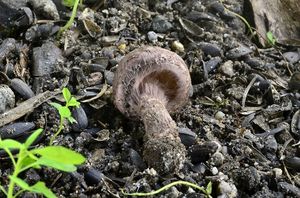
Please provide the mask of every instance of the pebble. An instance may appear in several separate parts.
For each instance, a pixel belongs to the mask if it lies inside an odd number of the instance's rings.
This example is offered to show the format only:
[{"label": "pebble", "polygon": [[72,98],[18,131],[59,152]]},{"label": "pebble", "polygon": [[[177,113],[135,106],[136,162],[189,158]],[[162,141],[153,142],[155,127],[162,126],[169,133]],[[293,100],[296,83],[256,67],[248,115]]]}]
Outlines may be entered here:
[{"label": "pebble", "polygon": [[265,141],[264,148],[267,152],[269,152],[273,154],[274,152],[275,154],[278,148],[278,144],[275,138],[275,137],[270,135],[270,136],[267,137]]},{"label": "pebble", "polygon": [[224,182],[226,181],[221,181],[218,186],[218,190],[221,195],[218,196],[218,198],[221,197],[233,198],[237,197],[238,194],[236,186],[232,183]]},{"label": "pebble", "polygon": [[278,182],[278,188],[279,190],[284,192],[286,194],[291,196],[288,197],[300,197],[300,188],[295,185],[285,182]]},{"label": "pebble", "polygon": [[281,177],[283,172],[282,169],[278,168],[273,168],[273,170],[272,170],[276,178],[277,178]]},{"label": "pebble", "polygon": [[218,173],[218,169],[215,167],[213,167],[211,171],[213,175],[217,175]]},{"label": "pebble", "polygon": [[299,61],[300,59],[300,53],[296,52],[287,52],[283,54],[283,58],[284,57],[292,64],[293,64]]},{"label": "pebble", "polygon": [[53,73],[58,71],[59,65],[61,63],[65,60],[64,59],[62,55],[62,51],[52,42],[49,41],[45,43],[40,47],[37,47],[33,48],[33,76],[36,76],[40,77],[45,75],[49,75]]},{"label": "pebble", "polygon": [[210,159],[211,164],[218,167],[222,165],[223,165],[223,163],[225,159],[225,158],[222,153],[218,152],[214,153]]},{"label": "pebble", "polygon": [[220,69],[222,73],[229,77],[233,77],[234,75],[233,62],[230,60],[226,61],[225,63],[221,65]]},{"label": "pebble", "polygon": [[149,31],[147,34],[148,40],[153,43],[156,43],[158,40],[158,35],[153,31]]},{"label": "pebble", "polygon": [[80,107],[75,108],[72,110],[72,114],[74,118],[74,119],[78,122],[72,123],[72,127],[73,131],[78,132],[79,132],[85,129],[86,127],[87,129],[88,123],[88,119],[86,114],[83,108],[81,107],[83,106],[78,106]]},{"label": "pebble", "polygon": [[207,55],[209,55],[213,57],[220,56],[221,56],[222,52],[222,49],[221,51],[220,47],[215,44],[205,42],[201,42],[198,44],[201,50]]},{"label": "pebble", "polygon": [[254,68],[258,68],[263,67],[264,64],[263,61],[262,61],[259,59],[255,57],[254,58],[250,57],[248,57],[244,60],[245,62],[245,63]]},{"label": "pebble", "polygon": [[13,91],[7,85],[1,84],[0,87],[0,114],[1,114],[10,109],[14,107],[15,105],[15,96]]},{"label": "pebble", "polygon": [[179,136],[181,140],[181,141],[185,146],[189,146],[193,145],[196,141],[197,135],[193,131],[188,128],[184,127],[180,127],[178,130],[179,132]]},{"label": "pebble", "polygon": [[234,48],[230,50],[226,53],[226,55],[228,59],[237,59],[247,55],[253,52],[250,48],[244,45],[240,44],[240,46],[236,48]]},{"label": "pebble", "polygon": [[223,60],[219,57],[214,57],[209,60],[210,61],[205,62],[205,67],[207,71],[207,73],[211,73],[210,72],[215,70],[217,67],[222,61]]},{"label": "pebble", "polygon": [[110,71],[106,70],[105,70],[104,74],[105,80],[106,80],[108,85],[112,85],[114,76],[114,73]]},{"label": "pebble", "polygon": [[183,44],[178,41],[173,41],[171,47],[174,51],[181,52],[182,54],[185,50]]},{"label": "pebble", "polygon": [[215,115],[215,119],[219,120],[220,121],[224,120],[225,116],[225,113],[221,112],[223,111],[218,111]]},{"label": "pebble", "polygon": [[172,29],[173,27],[173,26],[167,19],[160,15],[159,15],[155,17],[152,22],[152,30],[158,33],[166,33]]}]

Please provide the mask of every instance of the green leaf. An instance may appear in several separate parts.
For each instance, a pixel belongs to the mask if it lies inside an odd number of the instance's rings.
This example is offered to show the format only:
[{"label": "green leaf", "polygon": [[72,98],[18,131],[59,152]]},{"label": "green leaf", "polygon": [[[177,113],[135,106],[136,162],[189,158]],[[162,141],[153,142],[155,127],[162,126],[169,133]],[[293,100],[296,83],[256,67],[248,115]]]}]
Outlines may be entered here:
[{"label": "green leaf", "polygon": [[[22,167],[20,168],[24,169],[23,168],[32,164],[36,162],[36,160],[31,158],[31,157],[28,156],[26,157],[22,160]],[[31,167],[34,167],[32,168],[40,169],[41,167],[37,164]]]},{"label": "green leaf", "polygon": [[9,176],[10,180],[14,182],[23,189],[30,191],[31,191],[31,189],[29,185],[23,180],[17,177],[13,176]]},{"label": "green leaf", "polygon": [[77,123],[77,121],[71,116],[66,119],[68,119],[70,123]]},{"label": "green leaf", "polygon": [[85,160],[85,156],[84,158],[81,154],[74,151],[70,149],[66,148],[62,146],[47,146],[49,147],[40,148],[32,150],[31,149],[32,152],[40,155],[48,159],[54,160],[65,164],[72,164],[77,165],[82,164]]},{"label": "green leaf", "polygon": [[50,103],[49,104],[54,107],[58,110],[63,106],[59,104],[54,102],[52,102]]},{"label": "green leaf", "polygon": [[55,169],[67,172],[72,172],[76,171],[77,167],[71,164],[66,164],[59,161],[54,160],[46,158],[47,157],[42,157],[37,160],[37,162],[38,164],[43,165],[49,167],[55,168]]},{"label": "green leaf", "polygon": [[63,88],[62,92],[65,100],[67,103],[70,101],[72,96],[68,88]]},{"label": "green leaf", "polygon": [[37,183],[32,186],[31,187],[34,192],[41,193],[46,197],[49,198],[56,198],[56,195],[47,187],[46,186],[44,182],[38,181]]},{"label": "green leaf", "polygon": [[62,0],[63,5],[67,6],[68,7],[73,7],[75,2],[75,0]]},{"label": "green leaf", "polygon": [[273,33],[269,31],[268,33],[267,31],[266,37],[267,35],[267,39],[269,43],[269,44],[273,45],[271,46],[275,45],[276,41],[276,39],[273,34]]},{"label": "green leaf", "polygon": [[71,112],[68,107],[63,106],[59,109],[59,113],[61,117],[66,118],[70,117],[71,116]]},{"label": "green leaf", "polygon": [[27,139],[24,144],[27,149],[29,146],[31,146],[32,143],[36,140],[38,136],[42,133],[43,129],[38,129],[30,135]]},{"label": "green leaf", "polygon": [[76,106],[78,108],[80,106],[80,102],[77,101],[75,97],[71,97],[71,98],[68,102],[68,106]]},{"label": "green leaf", "polygon": [[212,191],[212,182],[211,181],[207,184],[206,189],[206,193],[209,195],[211,195]]},{"label": "green leaf", "polygon": [[24,146],[20,143],[19,142],[12,139],[4,139],[6,140],[1,140],[0,143],[0,148],[6,148],[10,149],[17,148],[22,149]]}]

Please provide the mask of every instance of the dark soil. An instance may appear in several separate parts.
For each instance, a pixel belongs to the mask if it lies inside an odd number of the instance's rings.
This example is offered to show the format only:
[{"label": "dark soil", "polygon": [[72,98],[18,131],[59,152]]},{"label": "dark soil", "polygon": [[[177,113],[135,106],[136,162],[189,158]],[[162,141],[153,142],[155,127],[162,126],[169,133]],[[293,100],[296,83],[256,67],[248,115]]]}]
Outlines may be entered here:
[{"label": "dark soil", "polygon": [[[212,197],[300,197],[300,150],[298,145],[300,134],[300,76],[300,58],[291,57],[288,53],[299,54],[299,48],[288,46],[275,46],[265,49],[258,48],[259,44],[247,34],[247,29],[239,17],[224,10],[224,6],[243,17],[244,2],[231,0],[222,3],[212,0],[152,0],[107,0],[100,4],[98,10],[89,12],[95,19],[87,18],[83,19],[83,7],[79,8],[75,26],[58,38],[56,34],[45,33],[33,39],[28,39],[28,28],[33,28],[33,24],[26,27],[11,29],[8,24],[0,36],[0,68],[10,79],[19,78],[26,82],[36,95],[46,91],[60,90],[66,85],[81,103],[82,109],[73,114],[79,125],[73,126],[66,122],[63,132],[55,141],[54,145],[63,145],[83,154],[87,159],[86,163],[78,168],[77,173],[66,173],[44,168],[27,172],[21,177],[30,184],[42,180],[59,197],[124,197],[119,188],[123,188],[129,192],[151,192],[173,181],[184,180],[204,187],[211,181],[213,185]],[[158,46],[174,51],[183,58],[189,69],[193,86],[193,93],[184,108],[172,115],[179,128],[181,140],[186,147],[187,155],[184,166],[179,172],[160,174],[143,161],[143,138],[145,129],[141,121],[128,119],[117,110],[113,103],[112,92],[113,76],[120,60],[128,53],[144,45]],[[14,122],[29,122],[34,124],[34,128],[44,128],[44,134],[37,146],[48,145],[50,138],[59,126],[59,115],[54,108],[46,102]],[[184,186],[176,186],[155,196],[156,197],[205,197],[200,191]],[[5,186],[12,169],[12,165],[4,153],[0,153],[0,183]],[[27,98],[14,91],[16,96],[16,104],[6,107],[5,111],[16,106]],[[22,133],[13,138],[24,139],[33,128],[25,128],[21,124]],[[62,20],[72,12],[65,8],[58,7]],[[52,31],[57,32],[56,26],[63,26],[64,22],[47,23]],[[61,102],[63,98],[58,94],[50,101]],[[15,46],[10,49],[6,43],[8,38],[14,38],[9,46]],[[27,192],[23,197],[38,197]],[[2,84],[8,84],[4,77],[0,75]],[[37,14],[39,21],[48,18]],[[87,1],[89,7],[93,7],[94,2]],[[86,116],[88,120],[88,125],[84,124]],[[96,27],[92,26],[90,21],[94,21]],[[36,26],[46,25],[44,21]]]}]

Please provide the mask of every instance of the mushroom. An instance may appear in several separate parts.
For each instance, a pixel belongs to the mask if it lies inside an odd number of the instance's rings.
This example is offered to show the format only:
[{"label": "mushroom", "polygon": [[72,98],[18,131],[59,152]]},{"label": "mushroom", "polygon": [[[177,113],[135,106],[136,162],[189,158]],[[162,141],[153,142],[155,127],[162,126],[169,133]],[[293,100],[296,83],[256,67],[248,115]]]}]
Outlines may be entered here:
[{"label": "mushroom", "polygon": [[179,137],[178,129],[176,123],[171,117],[169,113],[173,113],[180,109],[188,100],[190,91],[192,87],[190,75],[186,65],[182,58],[175,53],[159,47],[153,47],[147,46],[135,50],[124,57],[119,64],[114,78],[113,87],[114,104],[123,114],[130,118],[141,120],[144,124],[145,128],[143,156],[149,166],[155,168],[159,173],[164,174],[178,172],[183,166],[185,159],[186,150]]}]

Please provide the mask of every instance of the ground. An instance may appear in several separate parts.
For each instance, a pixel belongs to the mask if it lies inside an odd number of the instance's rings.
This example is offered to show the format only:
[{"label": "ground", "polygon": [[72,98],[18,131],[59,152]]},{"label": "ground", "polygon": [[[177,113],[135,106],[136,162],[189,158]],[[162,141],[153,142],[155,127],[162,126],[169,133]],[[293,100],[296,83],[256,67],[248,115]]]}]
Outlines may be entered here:
[{"label": "ground", "polygon": [[[41,92],[59,90],[66,85],[81,104],[82,110],[73,113],[80,126],[73,126],[66,122],[63,132],[53,143],[71,148],[85,156],[88,160],[72,174],[60,172],[49,169],[30,170],[22,176],[27,182],[32,184],[39,180],[45,181],[47,185],[59,197],[124,197],[119,188],[123,188],[129,192],[151,192],[173,181],[185,180],[203,187],[212,181],[212,197],[300,197],[299,156],[299,132],[300,128],[299,101],[299,47],[278,45],[261,48],[238,16],[227,11],[224,7],[241,16],[245,15],[243,1],[228,0],[223,2],[207,0],[156,1],[140,0],[108,0],[100,2],[98,11],[79,9],[74,27],[59,36],[50,34],[32,39],[30,31],[22,29],[15,32],[7,31],[1,36],[2,51],[9,51],[4,55],[0,54],[0,69],[11,79],[18,77],[25,81],[37,96]],[[119,112],[113,102],[112,88],[113,76],[120,60],[131,51],[145,45],[157,46],[174,51],[184,60],[190,72],[193,88],[189,101],[182,109],[171,115],[179,128],[180,137],[187,150],[186,159],[180,172],[160,174],[145,163],[143,156],[143,136],[146,130],[139,120],[129,119]],[[44,128],[44,136],[40,139],[39,146],[47,144],[59,125],[59,118],[56,110],[46,102],[14,122],[29,122],[34,124],[35,128]],[[204,197],[204,193],[185,186],[176,186],[153,197]],[[5,155],[0,153],[0,184],[6,184],[8,174],[12,172],[11,165]],[[3,43],[8,37],[14,37],[17,50],[7,50]],[[16,93],[16,106],[25,99]],[[58,93],[51,101],[62,102],[61,97]],[[18,138],[26,137],[31,128],[25,130]],[[51,23],[51,30],[64,23]],[[35,197],[28,192],[22,197]],[[87,127],[84,122],[87,117],[88,123]],[[3,78],[3,83],[8,84]]]}]

